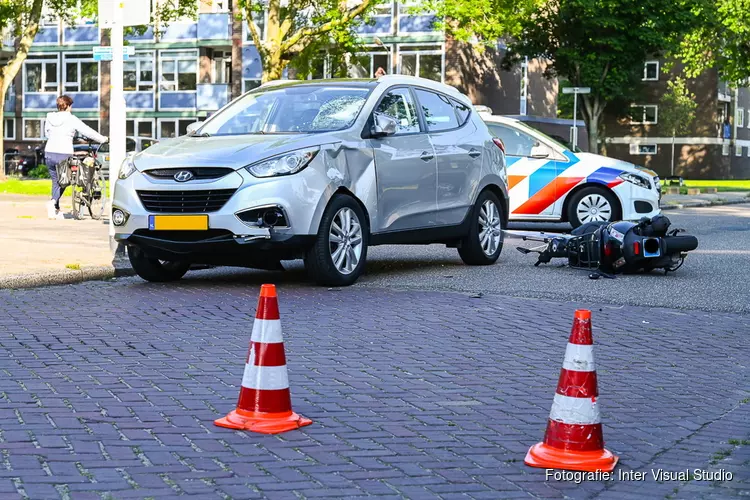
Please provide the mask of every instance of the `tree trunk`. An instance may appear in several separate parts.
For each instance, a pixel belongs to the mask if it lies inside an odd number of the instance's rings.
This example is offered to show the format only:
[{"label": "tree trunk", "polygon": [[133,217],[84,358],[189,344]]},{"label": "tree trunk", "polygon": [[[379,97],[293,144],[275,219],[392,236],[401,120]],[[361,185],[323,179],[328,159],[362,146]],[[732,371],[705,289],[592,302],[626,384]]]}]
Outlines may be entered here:
[{"label": "tree trunk", "polygon": [[581,96],[580,101],[582,105],[581,113],[585,121],[588,136],[589,152],[595,154],[599,154],[599,121],[603,112],[604,108],[598,97],[585,94]]},{"label": "tree trunk", "polygon": [[1,156],[0,167],[0,180],[4,179],[6,174],[5,169],[5,159],[4,136],[4,130],[5,122],[4,113],[5,97],[6,91],[2,88],[4,87],[2,79],[0,79],[0,152]]},{"label": "tree trunk", "polygon": [[0,167],[0,177],[4,177],[5,173],[4,148],[4,135],[3,131],[4,125],[4,104],[5,96],[10,85],[21,68],[23,63],[27,57],[29,50],[38,31],[43,5],[43,0],[34,0],[27,17],[19,16],[17,22],[20,24],[24,19],[26,22],[21,31],[21,35],[16,44],[16,52],[14,56],[6,62],[4,66],[0,67],[0,121],[2,121],[2,125],[0,125],[0,151],[3,155]]},{"label": "tree trunk", "polygon": [[675,134],[673,130],[673,132],[671,144],[671,176],[674,176],[674,167],[675,157],[674,159],[675,151]]},{"label": "tree trunk", "polygon": [[281,79],[283,75],[283,71],[287,64],[287,62],[282,59],[280,49],[276,49],[273,53],[266,53],[266,57],[261,56],[262,62],[262,83],[275,80]]}]

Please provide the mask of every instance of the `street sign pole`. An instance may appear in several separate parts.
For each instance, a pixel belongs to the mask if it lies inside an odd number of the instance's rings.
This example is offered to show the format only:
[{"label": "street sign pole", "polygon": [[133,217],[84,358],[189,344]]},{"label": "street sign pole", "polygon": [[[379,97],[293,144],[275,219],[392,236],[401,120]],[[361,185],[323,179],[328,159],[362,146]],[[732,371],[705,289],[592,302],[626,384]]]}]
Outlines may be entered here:
[{"label": "street sign pole", "polygon": [[587,87],[567,87],[562,89],[563,94],[574,94],[574,100],[573,123],[571,132],[570,136],[572,145],[574,150],[578,145],[577,114],[577,94],[589,94],[591,91],[591,89]]},{"label": "street sign pole", "polygon": [[573,150],[575,151],[578,144],[577,118],[577,97],[578,93],[574,93],[574,102],[573,123],[572,140]]},{"label": "street sign pole", "polygon": [[[125,128],[126,116],[126,107],[123,86],[124,82],[123,71],[124,67],[123,60],[123,43],[124,33],[123,22],[124,0],[115,0],[113,7],[113,20],[111,32],[112,60],[111,64],[109,121],[110,127],[109,137],[110,141],[110,166],[109,170],[110,190],[110,201],[114,201],[115,186],[120,170],[121,165],[125,158],[126,152]],[[110,247],[116,259],[124,254],[122,246],[114,240],[115,229],[110,212],[109,225]]]}]

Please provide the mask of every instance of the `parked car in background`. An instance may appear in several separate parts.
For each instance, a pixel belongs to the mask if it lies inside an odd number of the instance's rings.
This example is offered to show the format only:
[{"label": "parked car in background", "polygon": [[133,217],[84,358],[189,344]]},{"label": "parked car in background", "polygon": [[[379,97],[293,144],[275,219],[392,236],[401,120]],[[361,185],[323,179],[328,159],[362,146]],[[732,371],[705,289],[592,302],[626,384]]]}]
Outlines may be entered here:
[{"label": "parked car in background", "polygon": [[516,119],[495,115],[482,111],[480,115],[492,133],[503,141],[506,149],[509,193],[510,197],[510,220],[545,221],[566,221],[577,227],[584,223],[598,221],[637,220],[643,217],[652,217],[660,213],[661,184],[658,175],[653,171],[619,160],[599,155],[576,151]]},{"label": "parked car in background", "polygon": [[501,254],[508,204],[504,153],[499,140],[494,139],[466,96],[449,86],[422,78],[391,75],[372,80],[276,81],[242,95],[203,123],[192,124],[187,136],[168,139],[128,158],[121,168],[112,205],[116,239],[128,246],[128,255],[136,273],[150,282],[180,279],[193,263],[279,269],[283,260],[304,259],[307,270],[316,283],[329,286],[351,285],[363,271],[369,245],[442,243],[457,249],[463,261],[471,265],[492,265]]},{"label": "parked car in background", "polygon": [[[110,159],[109,155],[110,147],[109,143],[101,144],[93,144],[90,146],[88,141],[84,141],[74,144],[74,152],[85,155],[91,146],[96,153],[97,158],[102,164],[102,168],[105,179],[109,179],[109,175]],[[144,150],[150,146],[157,143],[157,139],[146,137],[126,137],[126,153],[137,153]]]}]

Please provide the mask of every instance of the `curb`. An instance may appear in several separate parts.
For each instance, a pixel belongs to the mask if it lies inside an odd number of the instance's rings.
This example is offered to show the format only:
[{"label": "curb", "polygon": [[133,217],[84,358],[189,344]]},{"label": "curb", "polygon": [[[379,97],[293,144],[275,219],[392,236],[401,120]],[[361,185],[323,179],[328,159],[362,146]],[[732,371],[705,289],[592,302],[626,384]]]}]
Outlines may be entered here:
[{"label": "curb", "polygon": [[687,208],[705,207],[740,204],[745,204],[750,203],[750,196],[746,199],[733,200],[709,201],[710,200],[671,204],[660,207],[662,211],[667,210],[671,210]]},{"label": "curb", "polygon": [[0,289],[18,289],[71,284],[79,283],[89,281],[100,281],[120,277],[131,276],[135,275],[134,271],[129,268],[117,268],[111,266],[96,266],[84,267],[79,270],[71,270],[67,269],[62,271],[41,272],[4,276],[0,277]]}]

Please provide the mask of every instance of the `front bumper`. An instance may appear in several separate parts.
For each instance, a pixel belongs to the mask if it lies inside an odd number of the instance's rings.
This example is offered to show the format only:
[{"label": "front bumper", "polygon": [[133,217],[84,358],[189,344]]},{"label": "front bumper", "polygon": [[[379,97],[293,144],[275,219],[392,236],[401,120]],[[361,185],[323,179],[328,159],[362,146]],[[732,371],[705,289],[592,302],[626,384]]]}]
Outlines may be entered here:
[{"label": "front bumper", "polygon": [[617,195],[621,204],[623,220],[638,220],[644,217],[653,217],[661,213],[660,201],[661,195],[659,190],[653,187],[648,189],[635,185],[629,182],[624,182],[612,189]]},{"label": "front bumper", "polygon": [[[258,180],[243,170],[234,172],[219,179],[184,183],[152,178],[140,172],[136,172],[126,179],[117,180],[112,208],[124,211],[128,218],[122,226],[115,226],[115,239],[128,245],[135,245],[145,250],[148,255],[165,260],[178,260],[217,265],[246,265],[250,267],[265,267],[260,263],[299,258],[316,236],[310,230],[313,215],[322,199],[315,192],[316,179],[304,175]],[[208,231],[158,231],[149,228],[149,215],[181,215],[177,212],[150,211],[146,209],[137,191],[175,191],[224,190],[236,190],[220,209],[208,213]],[[244,211],[268,206],[279,207],[287,219],[285,227],[264,227],[241,221],[237,214]],[[305,184],[307,191],[297,188],[299,183]],[[306,196],[296,196],[299,192]]]}]

